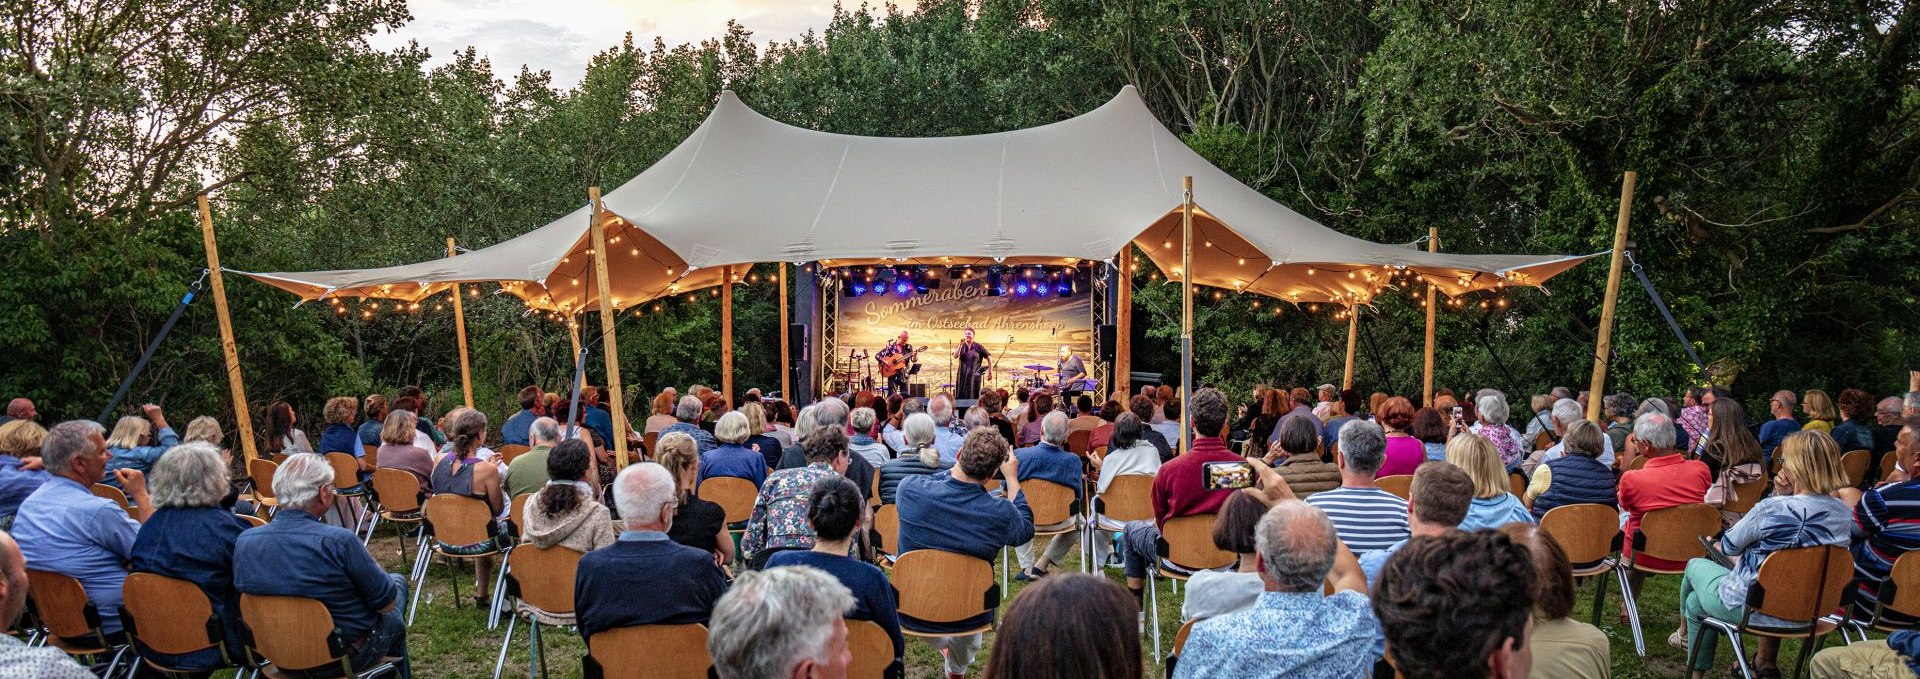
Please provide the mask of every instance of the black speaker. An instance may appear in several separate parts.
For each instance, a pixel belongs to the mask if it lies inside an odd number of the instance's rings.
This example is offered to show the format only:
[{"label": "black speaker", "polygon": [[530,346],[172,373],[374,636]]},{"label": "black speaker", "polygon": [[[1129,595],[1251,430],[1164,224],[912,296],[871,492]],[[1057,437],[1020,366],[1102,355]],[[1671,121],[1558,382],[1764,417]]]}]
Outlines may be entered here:
[{"label": "black speaker", "polygon": [[1098,346],[1102,348],[1104,354],[1111,354],[1117,346],[1117,326],[1110,324],[1097,325]]},{"label": "black speaker", "polygon": [[790,352],[794,357],[796,363],[809,355],[810,335],[806,324],[797,323],[789,325],[788,339]]}]

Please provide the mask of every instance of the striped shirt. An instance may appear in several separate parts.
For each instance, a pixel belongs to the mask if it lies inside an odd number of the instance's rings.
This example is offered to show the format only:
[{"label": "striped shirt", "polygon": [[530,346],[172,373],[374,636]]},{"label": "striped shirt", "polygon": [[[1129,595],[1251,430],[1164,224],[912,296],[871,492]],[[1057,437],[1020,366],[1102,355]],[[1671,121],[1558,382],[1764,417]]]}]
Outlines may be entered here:
[{"label": "striped shirt", "polygon": [[1852,547],[1856,580],[1859,584],[1854,614],[1863,621],[1871,616],[1876,605],[1879,586],[1889,575],[1893,562],[1908,551],[1920,549],[1920,479],[1896,484],[1889,484],[1865,492],[1854,512],[1853,540]]},{"label": "striped shirt", "polygon": [[1341,487],[1336,489],[1320,492],[1306,498],[1305,502],[1324,511],[1334,524],[1338,536],[1356,555],[1388,547],[1409,537],[1408,506],[1406,501],[1382,489]]}]

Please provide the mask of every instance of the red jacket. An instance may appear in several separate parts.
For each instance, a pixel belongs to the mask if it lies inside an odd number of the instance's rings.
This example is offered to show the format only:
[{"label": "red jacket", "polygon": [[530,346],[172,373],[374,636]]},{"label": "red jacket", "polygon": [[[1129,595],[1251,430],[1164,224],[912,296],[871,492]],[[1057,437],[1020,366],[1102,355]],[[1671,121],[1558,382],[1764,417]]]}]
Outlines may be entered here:
[{"label": "red jacket", "polygon": [[1220,437],[1196,437],[1193,442],[1191,450],[1162,465],[1156,475],[1152,486],[1151,497],[1156,524],[1163,526],[1167,519],[1218,512],[1234,491],[1230,489],[1205,490],[1202,463],[1219,461],[1236,462],[1243,459],[1229,450]]}]

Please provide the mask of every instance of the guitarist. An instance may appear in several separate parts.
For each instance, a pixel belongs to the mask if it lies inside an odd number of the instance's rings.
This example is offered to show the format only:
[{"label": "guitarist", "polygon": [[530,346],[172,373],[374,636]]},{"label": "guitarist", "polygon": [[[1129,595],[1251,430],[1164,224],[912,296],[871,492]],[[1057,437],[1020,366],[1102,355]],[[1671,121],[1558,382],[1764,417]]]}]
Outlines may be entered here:
[{"label": "guitarist", "polygon": [[910,365],[917,357],[914,349],[908,340],[909,336],[906,331],[902,331],[895,340],[890,341],[886,347],[875,355],[885,378],[889,394],[905,395],[907,391],[907,379]]}]

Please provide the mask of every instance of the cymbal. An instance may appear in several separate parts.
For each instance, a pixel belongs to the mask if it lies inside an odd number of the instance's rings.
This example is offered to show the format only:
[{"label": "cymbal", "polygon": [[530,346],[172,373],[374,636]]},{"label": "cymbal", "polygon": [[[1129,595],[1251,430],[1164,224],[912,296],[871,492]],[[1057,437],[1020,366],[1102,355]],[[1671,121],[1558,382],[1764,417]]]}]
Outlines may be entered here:
[{"label": "cymbal", "polygon": [[944,383],[938,386],[942,388],[952,388],[956,386],[952,383]]},{"label": "cymbal", "polygon": [[1036,364],[1022,366],[1026,369],[1042,372],[1053,371],[1052,367]]}]

